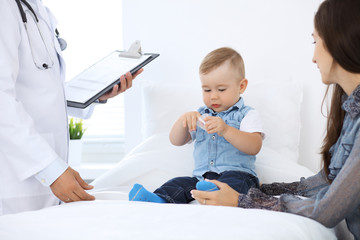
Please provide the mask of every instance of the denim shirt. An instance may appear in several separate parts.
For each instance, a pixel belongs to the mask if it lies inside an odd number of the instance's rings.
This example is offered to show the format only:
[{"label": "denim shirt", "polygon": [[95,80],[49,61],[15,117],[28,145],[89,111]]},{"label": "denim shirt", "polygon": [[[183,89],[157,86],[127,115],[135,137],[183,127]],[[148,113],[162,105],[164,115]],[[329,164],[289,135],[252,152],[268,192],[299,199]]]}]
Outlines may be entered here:
[{"label": "denim shirt", "polygon": [[[192,174],[199,179],[202,179],[203,174],[210,171],[218,173],[231,170],[242,171],[256,176],[255,169],[255,155],[249,155],[242,152],[236,148],[223,137],[218,135],[217,133],[209,134],[204,130],[198,127],[195,132],[192,133],[192,140],[195,140],[194,150],[193,154],[195,162],[195,168]],[[198,111],[201,115],[206,113],[210,115],[220,117],[228,125],[239,130],[241,121],[252,108],[244,105],[244,101],[242,97],[238,102],[227,110],[219,113],[215,112],[211,109],[204,106],[199,108]]]},{"label": "denim shirt", "polygon": [[353,92],[348,98],[345,94],[343,97],[342,109],[346,112],[342,129],[341,133],[336,143],[331,147],[329,151],[331,155],[331,161],[329,167],[330,172],[329,175],[329,179],[334,179],[341,169],[348,157],[352,149],[353,145],[355,141],[356,134],[359,130],[360,126],[360,119],[359,115],[360,111],[360,84]]}]

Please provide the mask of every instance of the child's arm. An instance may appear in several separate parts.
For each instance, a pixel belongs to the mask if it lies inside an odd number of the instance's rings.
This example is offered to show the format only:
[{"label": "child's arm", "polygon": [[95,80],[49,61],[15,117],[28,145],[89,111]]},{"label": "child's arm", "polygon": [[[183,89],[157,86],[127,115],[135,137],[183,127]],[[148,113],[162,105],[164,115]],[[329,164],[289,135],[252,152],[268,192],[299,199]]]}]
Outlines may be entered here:
[{"label": "child's arm", "polygon": [[188,112],[182,115],[174,124],[171,130],[169,135],[170,141],[173,145],[180,146],[181,146],[187,143],[191,140],[191,136],[189,132],[190,131],[195,131],[196,129],[196,123],[197,119],[200,115],[199,112],[194,111],[192,112]]},{"label": "child's arm", "polygon": [[230,143],[240,151],[249,155],[256,155],[260,151],[262,144],[262,138],[261,133],[257,132],[253,133],[245,132],[230,126],[225,123],[221,118],[217,117],[205,117],[206,125],[205,123],[206,130],[209,134],[216,133],[220,136],[222,136]]}]

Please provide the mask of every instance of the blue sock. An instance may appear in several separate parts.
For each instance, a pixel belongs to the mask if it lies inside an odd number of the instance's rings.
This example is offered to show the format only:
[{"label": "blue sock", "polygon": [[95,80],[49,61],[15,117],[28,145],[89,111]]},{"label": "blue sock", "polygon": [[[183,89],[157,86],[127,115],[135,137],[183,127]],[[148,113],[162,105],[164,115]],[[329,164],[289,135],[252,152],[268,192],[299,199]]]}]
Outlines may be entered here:
[{"label": "blue sock", "polygon": [[154,193],[150,192],[147,190],[141,185],[136,183],[133,187],[131,191],[129,193],[129,201],[137,201],[152,202],[161,203],[165,203],[168,202]]},{"label": "blue sock", "polygon": [[214,183],[206,181],[199,181],[198,183],[197,181],[196,188],[197,190],[206,191],[210,192],[212,191],[216,191],[220,189],[214,184]]}]

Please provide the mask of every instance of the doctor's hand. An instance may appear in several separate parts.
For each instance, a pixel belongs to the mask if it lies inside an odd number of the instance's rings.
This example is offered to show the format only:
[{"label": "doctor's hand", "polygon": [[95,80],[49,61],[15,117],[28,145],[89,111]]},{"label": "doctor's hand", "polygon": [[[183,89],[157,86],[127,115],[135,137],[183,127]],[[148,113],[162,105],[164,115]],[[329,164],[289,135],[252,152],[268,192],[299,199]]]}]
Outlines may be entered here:
[{"label": "doctor's hand", "polygon": [[230,206],[237,207],[238,205],[238,200],[240,193],[239,193],[232,188],[227,184],[216,180],[206,180],[213,183],[219,188],[219,190],[210,192],[197,190],[192,190],[191,193],[193,198],[197,200],[200,204],[205,205],[209,205]]},{"label": "doctor's hand", "polygon": [[114,97],[132,87],[132,82],[137,76],[143,72],[143,69],[140,69],[133,75],[132,76],[130,72],[128,72],[120,77],[120,84],[116,84],[111,91],[106,93],[98,99],[101,101],[105,101],[110,98]]},{"label": "doctor's hand", "polygon": [[70,202],[88,200],[95,200],[95,197],[84,191],[89,190],[93,188],[93,186],[87,184],[80,176],[78,172],[74,170],[69,166],[66,171],[57,179],[50,185],[50,187],[55,196],[64,202]]}]

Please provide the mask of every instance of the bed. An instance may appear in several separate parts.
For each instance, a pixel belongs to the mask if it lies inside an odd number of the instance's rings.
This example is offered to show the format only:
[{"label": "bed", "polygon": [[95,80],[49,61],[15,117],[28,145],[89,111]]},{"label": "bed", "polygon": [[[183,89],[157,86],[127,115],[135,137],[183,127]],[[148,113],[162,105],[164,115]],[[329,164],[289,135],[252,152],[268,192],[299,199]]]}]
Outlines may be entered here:
[{"label": "bed", "polygon": [[[201,103],[200,91],[198,88],[178,85],[161,85],[144,81],[142,85],[142,109],[143,115],[142,124],[143,142],[130,151],[116,166],[92,182],[95,188],[90,192],[96,196],[96,201],[70,203],[34,211],[0,217],[0,239],[146,239],[297,239],[302,240],[306,239],[327,240],[336,239],[335,230],[327,228],[315,221],[307,218],[291,214],[262,210],[200,205],[195,201],[189,204],[162,204],[127,201],[127,194],[134,183],[142,183],[148,190],[153,190],[167,180],[176,176],[191,175],[193,165],[192,154],[193,144],[180,147],[171,146],[168,139],[168,132],[173,121],[183,112],[196,109]],[[298,181],[300,177],[313,175],[309,169],[297,163],[300,134],[300,113],[302,97],[302,89],[299,83],[287,79],[278,84],[262,82],[250,84],[244,96],[246,103],[257,108],[262,117],[266,136],[262,149],[257,157],[256,168],[261,183]],[[180,98],[182,104],[178,104]]]}]

